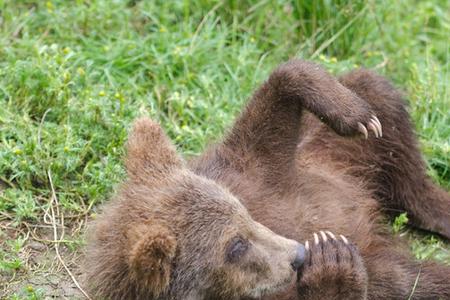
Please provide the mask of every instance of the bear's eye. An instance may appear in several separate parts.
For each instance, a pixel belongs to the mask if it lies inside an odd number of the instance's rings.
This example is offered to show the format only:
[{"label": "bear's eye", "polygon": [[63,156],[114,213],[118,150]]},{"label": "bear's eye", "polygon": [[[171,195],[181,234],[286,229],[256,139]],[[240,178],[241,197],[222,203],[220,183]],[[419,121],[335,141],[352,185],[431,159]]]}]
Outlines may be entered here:
[{"label": "bear's eye", "polygon": [[236,262],[241,257],[245,254],[249,247],[249,242],[240,237],[237,237],[232,240],[228,249],[227,255],[228,261],[232,262]]}]

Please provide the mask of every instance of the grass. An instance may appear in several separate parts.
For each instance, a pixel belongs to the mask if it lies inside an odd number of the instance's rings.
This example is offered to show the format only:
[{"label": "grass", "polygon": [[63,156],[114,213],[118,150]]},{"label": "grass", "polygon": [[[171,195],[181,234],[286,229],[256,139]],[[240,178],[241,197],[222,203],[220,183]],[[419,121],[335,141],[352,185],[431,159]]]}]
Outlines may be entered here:
[{"label": "grass", "polygon": [[[49,285],[35,280],[38,275],[66,274],[55,262],[54,255],[38,260],[45,253],[52,253],[54,245],[52,229],[56,227],[65,262],[75,271],[87,220],[94,217],[97,205],[108,199],[115,185],[124,175],[121,159],[128,128],[135,117],[146,114],[158,119],[186,156],[199,153],[209,141],[216,139],[230,123],[252,91],[278,63],[295,56],[323,63],[331,72],[340,73],[362,65],[374,69],[390,78],[409,95],[410,109],[428,165],[429,174],[444,187],[450,190],[450,102],[449,91],[450,45],[448,39],[450,28],[450,1],[327,1],[323,0],[307,1],[122,1],[90,0],[64,1],[0,0],[0,207],[0,299],[40,299],[49,294]],[[450,264],[450,246],[435,235],[410,233],[412,251],[420,258],[435,258]],[[54,293],[78,297],[57,284]],[[397,235],[411,231],[399,221]],[[51,208],[56,209],[56,218],[51,218]],[[53,198],[50,177],[56,189]]]}]

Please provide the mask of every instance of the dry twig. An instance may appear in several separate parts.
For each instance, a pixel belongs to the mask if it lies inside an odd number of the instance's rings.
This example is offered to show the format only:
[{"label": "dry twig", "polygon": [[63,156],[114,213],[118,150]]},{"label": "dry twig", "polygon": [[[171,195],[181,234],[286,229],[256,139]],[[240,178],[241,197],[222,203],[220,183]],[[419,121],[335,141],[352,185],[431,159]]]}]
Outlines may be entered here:
[{"label": "dry twig", "polygon": [[[52,195],[50,205],[52,225],[53,225],[53,229],[54,241],[61,241],[58,237],[58,232],[56,222],[55,212],[54,205],[55,205],[59,215],[59,210],[58,201],[55,190],[53,184],[51,174],[49,169],[47,173],[49,179]],[[74,276],[65,263],[60,254],[59,249],[59,242],[55,242],[54,245],[55,252],[58,259],[76,286],[86,298],[92,300],[89,296],[82,288]],[[64,224],[63,226],[64,219],[62,215],[60,215],[61,225],[62,229],[62,233],[61,238],[63,237],[64,233]]]}]

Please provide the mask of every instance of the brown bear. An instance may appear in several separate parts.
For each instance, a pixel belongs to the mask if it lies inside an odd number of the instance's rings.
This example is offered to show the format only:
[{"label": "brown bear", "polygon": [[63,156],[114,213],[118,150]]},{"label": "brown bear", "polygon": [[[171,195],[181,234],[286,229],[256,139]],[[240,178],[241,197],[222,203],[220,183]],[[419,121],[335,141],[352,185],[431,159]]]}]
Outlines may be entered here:
[{"label": "brown bear", "polygon": [[158,125],[147,119],[138,120],[129,139],[126,163],[128,179],[122,186],[115,200],[107,203],[104,211],[93,227],[87,253],[87,284],[95,297],[111,299],[450,299],[450,267],[428,261],[420,262],[413,259],[401,241],[390,233],[386,221],[386,212],[393,209],[407,211],[413,225],[450,237],[450,195],[428,180],[402,95],[385,79],[367,70],[356,70],[337,79],[315,64],[298,60],[292,60],[277,68],[256,92],[223,141],[211,147],[201,156],[187,163],[180,158]]},{"label": "brown bear", "polygon": [[123,185],[115,200],[111,201],[96,222],[94,235],[89,247],[87,269],[88,285],[97,299],[237,299],[244,296],[255,298],[284,289],[295,281],[295,273],[305,260],[305,247],[299,243],[276,234],[266,227],[254,221],[240,201],[227,190],[211,180],[195,174],[187,168],[158,125],[146,118],[136,122],[128,143],[128,155],[126,163],[129,179]]}]

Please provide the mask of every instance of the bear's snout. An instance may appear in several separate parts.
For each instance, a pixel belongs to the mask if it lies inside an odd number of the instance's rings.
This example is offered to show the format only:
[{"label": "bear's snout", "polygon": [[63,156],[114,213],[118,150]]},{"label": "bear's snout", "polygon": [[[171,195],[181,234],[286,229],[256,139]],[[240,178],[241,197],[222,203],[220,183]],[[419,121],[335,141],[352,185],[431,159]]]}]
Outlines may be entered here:
[{"label": "bear's snout", "polygon": [[304,246],[303,245],[299,243],[296,250],[296,254],[294,259],[292,263],[291,262],[291,267],[292,267],[294,271],[298,271],[298,270],[303,264],[305,260],[306,255],[306,251]]}]

